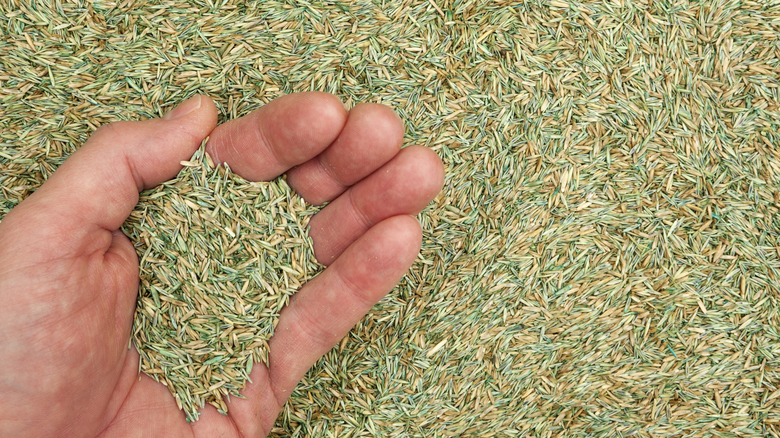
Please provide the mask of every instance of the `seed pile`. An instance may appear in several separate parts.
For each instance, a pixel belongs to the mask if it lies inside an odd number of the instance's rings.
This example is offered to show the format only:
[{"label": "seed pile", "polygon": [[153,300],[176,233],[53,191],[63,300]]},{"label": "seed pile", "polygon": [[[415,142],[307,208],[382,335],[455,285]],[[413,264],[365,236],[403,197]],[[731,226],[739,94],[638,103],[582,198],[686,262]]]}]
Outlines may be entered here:
[{"label": "seed pile", "polygon": [[280,94],[313,89],[335,93],[349,105],[365,101],[389,103],[406,123],[406,142],[428,145],[443,158],[447,171],[444,191],[420,217],[425,233],[421,257],[402,283],[306,375],[283,410],[272,436],[539,437],[780,436],[780,63],[780,2],[748,0],[432,0],[332,2],[308,0],[121,0],[114,2],[58,2],[56,8],[24,0],[0,2],[0,176],[0,215],[28,194],[102,122],[159,115],[191,94],[206,93],[217,99],[223,120],[245,114]]},{"label": "seed pile", "polygon": [[249,183],[220,166],[216,168],[200,148],[176,178],[142,194],[138,205],[123,226],[123,231],[135,242],[140,261],[141,280],[133,331],[133,341],[141,356],[140,370],[166,385],[190,421],[197,419],[199,410],[208,402],[226,413],[225,399],[243,389],[254,364],[268,362],[267,342],[272,334],[280,311],[289,297],[318,270],[305,228],[313,211],[279,179],[269,182]]}]

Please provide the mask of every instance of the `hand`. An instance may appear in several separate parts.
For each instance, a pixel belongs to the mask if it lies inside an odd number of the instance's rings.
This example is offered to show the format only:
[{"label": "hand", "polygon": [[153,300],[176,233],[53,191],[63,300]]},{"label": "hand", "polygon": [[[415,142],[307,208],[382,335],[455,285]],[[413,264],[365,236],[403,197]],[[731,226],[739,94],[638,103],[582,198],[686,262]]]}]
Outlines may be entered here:
[{"label": "hand", "polygon": [[[443,167],[437,156],[423,147],[400,148],[403,130],[400,120],[387,107],[371,104],[358,105],[348,113],[335,97],[321,93],[305,93],[281,97],[251,114],[215,128],[217,115],[214,103],[207,97],[195,96],[161,119],[113,123],[101,128],[34,193],[0,221],[0,436],[264,436],[271,429],[281,408],[303,374],[348,331],[408,270],[420,249],[420,228],[413,217],[442,189]],[[139,280],[138,259],[132,244],[118,229],[137,203],[139,191],[175,177],[181,165],[210,134],[207,152],[246,179],[268,180],[286,171],[290,185],[312,204],[332,201],[309,222],[316,255],[328,268],[302,288],[283,311],[270,345],[269,367],[255,365],[243,399],[232,398],[226,417],[207,404],[198,421],[189,425],[166,388],[145,375],[138,376],[138,352],[128,348]]]}]

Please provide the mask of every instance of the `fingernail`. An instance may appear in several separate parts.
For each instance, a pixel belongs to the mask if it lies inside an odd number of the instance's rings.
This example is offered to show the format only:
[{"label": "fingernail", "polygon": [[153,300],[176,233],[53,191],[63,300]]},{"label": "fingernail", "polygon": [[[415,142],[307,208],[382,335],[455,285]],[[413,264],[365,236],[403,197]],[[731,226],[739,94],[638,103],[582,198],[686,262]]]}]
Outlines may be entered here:
[{"label": "fingernail", "polygon": [[180,104],[172,110],[163,116],[163,120],[172,120],[183,117],[192,112],[200,108],[201,104],[201,95],[196,95],[191,98]]}]

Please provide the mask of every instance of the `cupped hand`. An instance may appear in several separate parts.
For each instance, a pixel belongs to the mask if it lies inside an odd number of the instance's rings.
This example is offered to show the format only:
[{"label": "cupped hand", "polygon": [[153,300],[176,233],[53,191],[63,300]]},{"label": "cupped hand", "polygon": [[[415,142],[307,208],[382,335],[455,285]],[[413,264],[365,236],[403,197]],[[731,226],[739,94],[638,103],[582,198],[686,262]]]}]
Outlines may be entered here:
[{"label": "cupped hand", "polygon": [[[401,120],[385,106],[361,103],[347,112],[337,98],[320,92],[286,95],[246,116],[216,127],[216,106],[207,96],[194,96],[161,119],[112,123],[101,128],[48,179],[48,181],[0,221],[0,436],[266,436],[296,383],[318,358],[334,346],[369,309],[392,288],[412,264],[420,248],[420,228],[414,217],[443,186],[443,164],[432,151],[421,147],[400,148],[403,131]],[[232,398],[227,416],[208,405],[195,423],[188,423],[166,387],[138,373],[139,353],[128,347],[139,281],[138,260],[132,243],[118,230],[138,201],[138,192],[174,177],[206,136],[211,136],[206,149],[216,161],[228,163],[233,171],[249,180],[267,180],[287,172],[288,183],[307,201],[317,204],[330,202],[309,221],[316,257],[329,267],[298,291],[281,314],[274,336],[270,339],[269,366],[254,366],[243,399]]]}]

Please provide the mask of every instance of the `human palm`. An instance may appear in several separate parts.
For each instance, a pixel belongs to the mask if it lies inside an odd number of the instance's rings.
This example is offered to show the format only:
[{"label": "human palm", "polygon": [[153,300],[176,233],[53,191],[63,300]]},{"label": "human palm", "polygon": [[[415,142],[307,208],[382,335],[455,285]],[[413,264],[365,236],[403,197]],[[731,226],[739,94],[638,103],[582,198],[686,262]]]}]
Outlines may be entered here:
[{"label": "human palm", "polygon": [[[415,259],[420,245],[420,227],[411,216],[419,212],[442,187],[442,162],[431,151],[417,146],[399,150],[403,131],[400,120],[386,106],[362,104],[347,112],[335,97],[321,93],[303,93],[282,97],[245,117],[216,127],[216,108],[209,98],[196,96],[162,119],[115,123],[100,129],[38,190],[0,221],[0,395],[0,436],[261,436],[267,434],[291,391],[310,366],[329,349],[397,282]],[[174,176],[206,136],[211,136],[206,149],[216,161],[228,163],[233,171],[249,180],[267,180],[286,172],[289,184],[308,201],[317,204],[330,201],[309,223],[316,257],[329,267],[295,294],[283,312],[270,343],[269,366],[255,366],[241,400],[233,397],[226,417],[207,405],[197,422],[189,424],[165,386],[138,372],[139,353],[128,347],[139,279],[138,260],[131,242],[118,230],[137,202],[139,190],[152,187]]]}]

